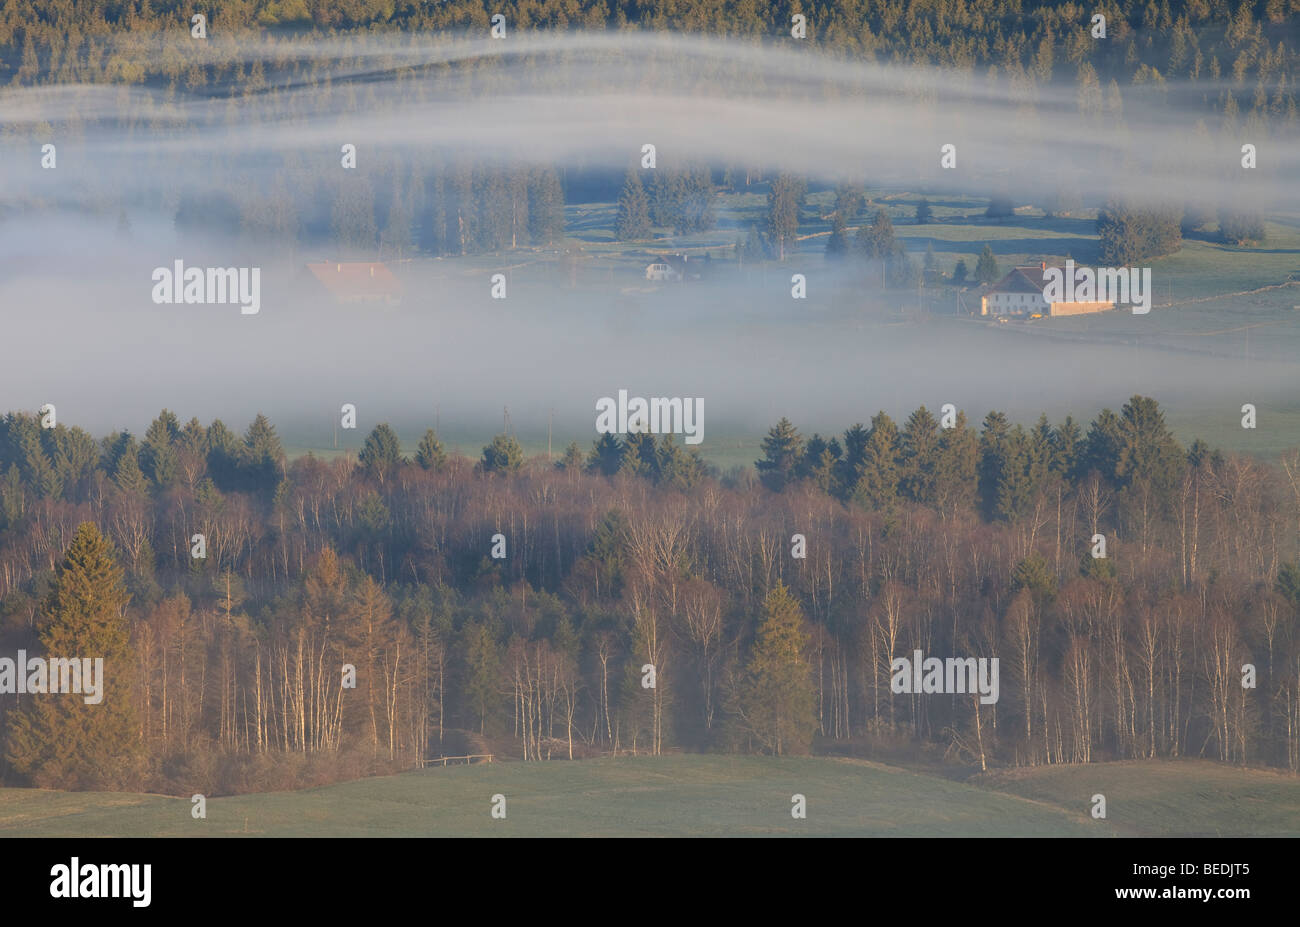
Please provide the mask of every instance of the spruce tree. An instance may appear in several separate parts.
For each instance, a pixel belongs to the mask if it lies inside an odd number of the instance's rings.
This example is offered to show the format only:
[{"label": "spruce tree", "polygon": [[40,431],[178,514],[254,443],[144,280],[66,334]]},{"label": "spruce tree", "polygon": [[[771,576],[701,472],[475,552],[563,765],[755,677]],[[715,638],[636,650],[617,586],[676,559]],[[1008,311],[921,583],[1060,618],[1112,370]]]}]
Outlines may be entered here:
[{"label": "spruce tree", "polygon": [[1101,411],[1091,424],[1086,437],[1081,466],[1081,475],[1085,476],[1095,470],[1103,479],[1112,484],[1116,482],[1117,467],[1123,440],[1121,421],[1112,409],[1106,408]]},{"label": "spruce tree", "polygon": [[114,483],[125,493],[143,498],[148,494],[149,483],[139,465],[138,454],[135,444],[134,439],[127,435],[125,445],[120,454],[113,476]]},{"label": "spruce tree", "polygon": [[900,489],[903,495],[921,504],[928,505],[935,503],[937,492],[937,471],[939,463],[939,433],[938,422],[925,406],[921,406],[910,415],[904,427],[901,437],[903,456],[903,467],[900,482]]},{"label": "spruce tree", "polygon": [[580,472],[584,467],[585,459],[577,442],[573,440],[566,448],[563,456],[556,464],[557,469],[572,473]]},{"label": "spruce tree", "polygon": [[530,179],[528,198],[528,229],[531,240],[536,244],[549,245],[561,241],[565,232],[564,194],[559,177],[553,168],[538,169]]},{"label": "spruce tree", "polygon": [[652,220],[656,226],[672,228],[680,232],[684,220],[686,191],[686,181],[682,172],[666,168],[655,170],[650,192],[650,211]]},{"label": "spruce tree", "polygon": [[282,473],[285,454],[279,438],[274,428],[263,414],[259,413],[246,432],[242,452],[241,473],[245,487],[267,493],[273,492]]},{"label": "spruce tree", "polygon": [[803,180],[791,174],[781,173],[772,182],[768,196],[766,228],[769,238],[777,247],[779,260],[784,260],[787,251],[793,248],[796,240],[800,217],[808,186]]},{"label": "spruce tree", "polygon": [[943,512],[947,512],[974,507],[977,490],[979,452],[977,435],[969,428],[964,412],[958,412],[953,427],[941,429],[939,438],[938,461],[935,473],[935,502]]},{"label": "spruce tree", "polygon": [[803,456],[803,441],[794,425],[784,416],[769,432],[762,442],[764,458],[756,462],[756,467],[765,486],[779,493],[788,484],[798,478]]},{"label": "spruce tree", "polygon": [[441,470],[445,467],[447,458],[443,447],[433,429],[427,429],[418,446],[415,458],[417,464],[424,470]]},{"label": "spruce tree", "polygon": [[624,446],[620,472],[652,479],[658,479],[657,452],[653,435],[647,432],[635,432],[627,435]]},{"label": "spruce tree", "polygon": [[975,275],[978,282],[988,284],[995,282],[998,278],[999,274],[996,258],[989,244],[985,244],[977,263]]},{"label": "spruce tree", "polygon": [[760,622],[747,661],[735,705],[742,729],[763,751],[777,755],[806,753],[810,747],[816,724],[814,687],[807,653],[808,638],[801,606],[780,582],[765,596]]},{"label": "spruce tree", "polygon": [[135,784],[140,746],[136,707],[135,660],[124,610],[129,596],[109,543],[92,523],[81,523],[55,574],[53,585],[43,605],[39,635],[40,649],[46,659],[103,659],[97,704],[86,704],[84,693],[29,694],[12,715],[6,757],[13,770],[39,787],[74,789],[118,789]]},{"label": "spruce tree", "polygon": [[897,426],[885,412],[881,411],[871,419],[871,427],[864,447],[861,471],[857,482],[851,489],[850,496],[858,504],[870,509],[891,510],[897,499],[899,488],[901,451]]},{"label": "spruce tree", "polygon": [[1030,471],[1031,467],[1030,440],[1021,426],[1017,425],[1008,432],[1002,446],[997,491],[996,516],[1009,522],[1017,520],[1028,512],[1036,488]]},{"label": "spruce tree", "polygon": [[358,456],[359,465],[366,471],[367,475],[383,483],[392,470],[404,461],[401,454],[400,439],[388,423],[380,423],[368,436]]},{"label": "spruce tree", "polygon": [[640,240],[649,237],[651,229],[649,202],[637,170],[633,169],[627,173],[623,189],[618,202],[618,211],[615,223],[615,238],[626,241]]},{"label": "spruce tree", "polygon": [[1004,460],[1005,444],[1010,427],[1006,414],[996,411],[991,411],[985,416],[979,441],[978,492],[984,516],[991,520],[996,516],[998,509],[998,494]]},{"label": "spruce tree", "polygon": [[611,476],[619,470],[622,464],[624,449],[623,443],[613,434],[605,433],[593,443],[593,447],[587,458],[586,469],[590,472]]},{"label": "spruce tree", "polygon": [[501,434],[494,437],[491,443],[483,448],[482,455],[482,467],[485,472],[497,472],[512,473],[518,471],[522,467],[524,456],[522,448],[517,440],[513,435]]}]

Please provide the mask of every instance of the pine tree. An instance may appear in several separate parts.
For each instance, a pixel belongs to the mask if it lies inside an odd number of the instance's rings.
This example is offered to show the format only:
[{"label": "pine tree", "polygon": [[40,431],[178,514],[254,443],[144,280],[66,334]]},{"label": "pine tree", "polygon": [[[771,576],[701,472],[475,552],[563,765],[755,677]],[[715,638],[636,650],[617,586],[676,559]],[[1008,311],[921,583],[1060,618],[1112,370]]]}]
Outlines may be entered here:
[{"label": "pine tree", "polygon": [[478,246],[483,251],[497,251],[509,249],[512,244],[513,214],[508,183],[505,171],[500,168],[484,172],[479,181],[480,222]]},{"label": "pine tree", "polygon": [[239,481],[239,470],[242,454],[239,438],[219,419],[212,422],[207,431],[207,469],[214,481],[223,491],[237,488]]},{"label": "pine tree", "polygon": [[566,448],[563,456],[556,464],[557,469],[570,473],[580,472],[586,463],[580,447],[576,441],[572,441]]},{"label": "pine tree", "polygon": [[782,491],[787,484],[797,479],[803,455],[803,441],[794,425],[784,417],[768,432],[762,443],[764,457],[755,464],[765,486],[776,492]]},{"label": "pine tree", "polygon": [[274,491],[282,474],[285,455],[279,438],[274,428],[263,414],[259,413],[246,432],[242,451],[241,472],[243,483],[247,488],[269,494]]},{"label": "pine tree", "polygon": [[627,173],[623,189],[618,202],[618,211],[615,223],[615,237],[620,240],[627,241],[641,240],[649,237],[651,229],[649,202],[637,170],[633,169]]},{"label": "pine tree", "polygon": [[1004,463],[1005,444],[1010,427],[1006,415],[997,411],[989,411],[984,420],[979,441],[978,492],[984,517],[991,520],[996,517],[998,509],[998,490]]},{"label": "pine tree", "polygon": [[1074,482],[1079,476],[1078,469],[1083,440],[1082,432],[1071,416],[1067,416],[1063,423],[1053,431],[1052,439],[1053,447],[1053,457],[1055,472],[1068,482]]},{"label": "pine tree", "polygon": [[599,473],[606,476],[611,476],[618,472],[622,465],[624,445],[614,434],[604,433],[593,444],[592,450],[588,454],[586,466],[588,472]]},{"label": "pine tree", "polygon": [[680,233],[684,222],[686,191],[686,181],[682,172],[666,168],[660,168],[655,171],[651,187],[650,200],[650,209],[652,220],[656,226],[671,228]]},{"label": "pine tree", "polygon": [[433,429],[427,429],[418,446],[415,461],[424,470],[441,470],[446,466],[447,457],[442,445]]},{"label": "pine tree", "polygon": [[688,490],[699,484],[706,474],[706,464],[696,448],[686,449],[677,444],[672,434],[664,434],[657,449],[657,469],[659,482],[663,485],[682,490]]},{"label": "pine tree", "polygon": [[368,435],[358,456],[359,465],[366,471],[367,475],[383,483],[392,470],[404,462],[401,453],[400,439],[388,423],[381,423]]},{"label": "pine tree", "polygon": [[932,210],[927,198],[922,198],[916,207],[915,214],[915,220],[917,225],[927,224],[931,221],[932,215]]},{"label": "pine tree", "polygon": [[802,609],[784,585],[779,582],[765,597],[760,622],[748,658],[735,703],[742,730],[751,737],[763,751],[777,755],[806,753],[810,747],[816,724],[814,685],[807,655],[808,641]]},{"label": "pine tree", "polygon": [[152,483],[160,489],[165,489],[174,484],[178,474],[178,463],[176,450],[174,445],[180,433],[179,421],[174,414],[165,408],[151,424],[146,432],[141,452],[141,468]]},{"label": "pine tree", "polygon": [[136,715],[135,658],[124,613],[128,598],[121,570],[115,562],[110,544],[91,523],[81,523],[56,573],[53,585],[44,603],[39,639],[46,659],[102,659],[102,674],[97,680],[101,701],[87,705],[83,694],[31,694],[12,715],[6,756],[14,771],[39,786],[72,789],[115,789],[134,784],[140,752],[139,731]]},{"label": "pine tree", "polygon": [[700,167],[687,172],[684,183],[683,215],[680,231],[687,233],[707,231],[716,225],[716,189],[712,180],[711,171],[706,167]]},{"label": "pine tree", "polygon": [[1122,428],[1119,417],[1109,408],[1102,410],[1091,424],[1085,440],[1085,445],[1081,465],[1081,475],[1085,476],[1095,470],[1103,479],[1112,484],[1116,482],[1116,471],[1123,441]]},{"label": "pine tree", "polygon": [[516,438],[508,434],[501,434],[494,437],[491,443],[483,448],[481,465],[485,473],[497,472],[512,473],[521,469],[524,459],[523,450]]},{"label": "pine tree", "polygon": [[1031,466],[1030,441],[1021,426],[1017,425],[1007,435],[1002,445],[997,490],[996,516],[1007,521],[1014,521],[1026,514],[1031,504],[1036,487],[1030,471]]},{"label": "pine tree", "polygon": [[901,454],[898,430],[895,424],[887,414],[882,411],[871,419],[871,428],[864,448],[862,470],[857,483],[852,490],[852,497],[859,505],[878,510],[887,510],[892,508],[898,498]]},{"label": "pine tree", "polygon": [[21,435],[20,450],[23,474],[26,481],[42,498],[56,498],[62,493],[62,486],[59,480],[57,471],[44,449],[40,428],[34,427],[24,431]]},{"label": "pine tree", "polygon": [[781,173],[772,181],[768,197],[768,206],[766,218],[766,230],[770,240],[776,243],[779,260],[784,260],[787,250],[793,248],[797,235],[801,212],[807,191],[807,184],[799,178],[787,173]]},{"label": "pine tree", "polygon": [[498,695],[500,657],[497,642],[488,627],[477,621],[469,621],[461,631],[461,651],[463,658],[460,689],[474,718],[478,721],[479,734],[485,734],[489,717],[493,715]]},{"label": "pine tree", "polygon": [[563,240],[565,229],[564,204],[564,192],[558,175],[554,169],[546,168],[536,170],[530,178],[528,197],[528,229],[531,240],[537,244],[550,245]]},{"label": "pine tree", "polygon": [[953,426],[940,431],[939,443],[935,473],[935,501],[941,511],[949,513],[974,506],[977,492],[979,451],[977,435],[969,428],[964,412],[958,412]]},{"label": "pine tree", "polygon": [[653,435],[646,432],[635,432],[627,435],[624,442],[620,472],[652,479],[658,479],[657,452]]},{"label": "pine tree", "polygon": [[900,481],[900,490],[904,496],[924,505],[933,504],[936,498],[937,488],[936,482],[939,459],[939,435],[938,420],[922,405],[909,416],[901,435],[903,466]]},{"label": "pine tree", "polygon": [[978,282],[989,285],[998,279],[999,273],[996,258],[989,244],[985,244],[977,263],[975,275]]},{"label": "pine tree", "polygon": [[113,482],[125,493],[143,498],[148,495],[149,483],[139,465],[138,456],[134,439],[127,435],[125,445],[122,449],[115,469],[113,473]]},{"label": "pine tree", "polygon": [[1163,413],[1154,399],[1135,394],[1121,410],[1119,452],[1115,466],[1115,477],[1121,487],[1130,486],[1140,481],[1147,482],[1162,502],[1168,501],[1180,476],[1186,455],[1166,425]]},{"label": "pine tree", "polygon": [[869,434],[868,430],[862,423],[856,423],[844,432],[843,453],[836,465],[834,493],[841,499],[850,498],[865,466],[865,455]]}]

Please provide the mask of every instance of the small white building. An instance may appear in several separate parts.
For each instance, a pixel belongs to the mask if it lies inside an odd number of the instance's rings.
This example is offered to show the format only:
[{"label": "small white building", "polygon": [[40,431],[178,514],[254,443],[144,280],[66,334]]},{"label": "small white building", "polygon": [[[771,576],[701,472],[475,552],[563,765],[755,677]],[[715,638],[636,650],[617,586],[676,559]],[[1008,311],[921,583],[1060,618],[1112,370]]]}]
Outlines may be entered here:
[{"label": "small white building", "polygon": [[677,270],[667,263],[657,262],[647,266],[645,272],[645,279],[655,281],[678,281],[682,280],[682,274]]},{"label": "small white building", "polygon": [[1115,303],[1107,301],[1058,301],[1049,303],[1045,295],[1047,284],[1045,278],[1047,266],[1045,262],[1038,265],[1018,266],[986,291],[981,298],[980,315],[1002,318],[1009,316],[1027,317],[1036,315],[1053,317],[1097,312],[1114,309]]},{"label": "small white building", "polygon": [[1044,296],[1045,283],[1042,279],[1046,264],[1017,267],[988,289],[981,298],[981,315],[996,316],[1048,314],[1050,308]]}]

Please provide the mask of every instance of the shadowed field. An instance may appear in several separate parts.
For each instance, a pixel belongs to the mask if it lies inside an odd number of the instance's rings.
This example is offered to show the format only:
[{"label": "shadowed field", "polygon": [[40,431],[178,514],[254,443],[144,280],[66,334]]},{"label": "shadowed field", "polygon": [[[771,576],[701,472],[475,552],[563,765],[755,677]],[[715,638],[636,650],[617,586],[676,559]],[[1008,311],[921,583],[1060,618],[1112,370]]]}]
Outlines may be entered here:
[{"label": "shadowed field", "polygon": [[[1286,775],[1223,767],[1207,762],[1114,763],[990,774],[977,787],[868,762],[844,759],[677,756],[528,764],[500,763],[414,772],[309,790],[209,799],[206,820],[192,819],[189,800],[162,796],[0,789],[0,835],[341,836],[1091,836],[1183,834],[1300,834],[1300,782]],[[1108,820],[1095,822],[1088,815],[1090,797],[1098,791],[1108,796]],[[507,819],[494,821],[489,811],[495,794],[506,796]],[[807,796],[807,819],[791,818],[791,795]]]}]

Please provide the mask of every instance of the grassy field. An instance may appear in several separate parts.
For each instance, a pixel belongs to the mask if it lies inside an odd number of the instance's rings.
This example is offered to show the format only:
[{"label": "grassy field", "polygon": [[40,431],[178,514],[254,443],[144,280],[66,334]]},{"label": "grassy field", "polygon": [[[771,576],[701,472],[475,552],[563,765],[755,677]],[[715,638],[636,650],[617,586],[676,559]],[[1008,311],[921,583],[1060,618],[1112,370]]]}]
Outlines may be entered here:
[{"label": "grassy field", "polygon": [[[290,793],[269,793],[208,800],[206,821],[191,818],[189,800],[162,796],[0,789],[0,836],[229,836],[252,835],[299,836],[1102,836],[1212,834],[1300,835],[1300,781],[1284,775],[1196,762],[1119,763],[1010,772],[982,777],[976,786],[864,761],[828,758],[771,758],[692,755],[527,764],[506,763],[433,769]],[[1098,791],[1108,796],[1108,819],[1094,821],[1088,814],[1090,797]],[[489,811],[494,794],[505,795],[507,818],[494,821]],[[807,797],[807,819],[791,818],[791,795]]]},{"label": "grassy field", "polygon": [[1130,761],[1009,771],[992,774],[972,780],[985,787],[1064,807],[1080,806],[1099,793],[1107,797],[1107,823],[1119,833],[1147,836],[1300,836],[1300,781],[1295,776],[1264,770],[1244,770],[1207,761],[1186,760],[1182,761]]}]

